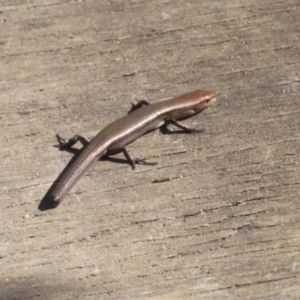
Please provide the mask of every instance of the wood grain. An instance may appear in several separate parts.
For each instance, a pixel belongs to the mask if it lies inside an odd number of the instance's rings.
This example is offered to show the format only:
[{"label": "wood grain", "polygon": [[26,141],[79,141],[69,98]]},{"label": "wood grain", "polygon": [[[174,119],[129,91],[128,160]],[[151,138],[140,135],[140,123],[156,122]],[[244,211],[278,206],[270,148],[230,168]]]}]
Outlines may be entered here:
[{"label": "wood grain", "polygon": [[[5,1],[0,4],[0,169],[1,214],[0,245],[0,281],[1,299],[300,299],[300,259],[299,210],[300,146],[300,50],[299,46],[300,6],[298,0],[276,1],[149,1],[77,1],[59,0]],[[103,161],[91,168],[57,209],[40,213],[37,208],[41,198],[73,155],[53,148],[57,131],[67,137],[77,133],[92,136],[107,124],[125,114],[130,107],[130,102],[146,97],[154,102],[173,97],[198,88],[217,92],[217,102],[209,109],[184,123],[206,131],[198,135],[150,133],[128,147],[134,155],[144,155],[157,162],[157,166],[138,166],[134,172],[126,164]],[[161,178],[171,177],[170,181],[152,183]]]}]

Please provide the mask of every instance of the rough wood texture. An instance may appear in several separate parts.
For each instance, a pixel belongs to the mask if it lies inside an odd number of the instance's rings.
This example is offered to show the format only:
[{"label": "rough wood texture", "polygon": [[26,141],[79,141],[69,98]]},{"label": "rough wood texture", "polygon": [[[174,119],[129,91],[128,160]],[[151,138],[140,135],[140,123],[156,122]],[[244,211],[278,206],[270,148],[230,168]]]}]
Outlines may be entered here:
[{"label": "rough wood texture", "polygon": [[[0,9],[0,156],[1,221],[0,238],[0,299],[300,299],[300,213],[300,166],[299,162],[300,144],[300,5],[298,0],[231,1],[163,1],[35,0],[29,1],[3,0]],[[69,138],[74,132],[92,136],[108,123],[126,113],[132,101],[146,97],[156,102],[199,88],[215,91],[218,95],[216,105],[185,123],[206,131],[199,135],[163,135],[155,131],[129,146],[134,155],[143,154],[158,162],[158,166],[139,166],[133,172],[128,165],[108,161],[98,162],[81,180],[57,209],[41,212],[37,209],[39,202],[72,155],[54,148],[56,131]],[[172,180],[154,184],[153,180],[167,177]]]}]

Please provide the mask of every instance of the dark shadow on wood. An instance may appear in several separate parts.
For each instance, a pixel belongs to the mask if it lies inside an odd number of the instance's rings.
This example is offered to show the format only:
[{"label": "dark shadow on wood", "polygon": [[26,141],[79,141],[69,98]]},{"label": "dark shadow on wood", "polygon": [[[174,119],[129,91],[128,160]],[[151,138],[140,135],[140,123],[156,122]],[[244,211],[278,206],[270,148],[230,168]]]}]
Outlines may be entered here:
[{"label": "dark shadow on wood", "polygon": [[166,134],[171,134],[169,135],[176,134],[196,134],[205,132],[205,129],[198,129],[200,130],[195,129],[194,131],[190,132],[183,130],[170,130],[167,126],[169,125],[165,125],[160,128],[160,132],[165,135]]}]

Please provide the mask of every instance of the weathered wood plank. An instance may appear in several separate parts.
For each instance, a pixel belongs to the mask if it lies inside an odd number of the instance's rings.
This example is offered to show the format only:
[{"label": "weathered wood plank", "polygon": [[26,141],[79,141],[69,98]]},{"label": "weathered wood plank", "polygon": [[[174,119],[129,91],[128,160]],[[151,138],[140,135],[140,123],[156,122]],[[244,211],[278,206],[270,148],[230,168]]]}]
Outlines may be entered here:
[{"label": "weathered wood plank", "polygon": [[[299,231],[300,75],[300,54],[299,43],[300,9],[299,1],[206,1],[53,1],[6,1],[0,4],[0,101],[1,150],[0,171],[1,211],[0,280],[1,299],[276,299],[296,299],[300,297],[299,281],[300,241]],[[199,135],[164,135],[154,132],[130,145],[131,153],[145,155],[158,162],[158,166],[140,166],[133,172],[128,165],[104,161],[91,168],[57,209],[44,212],[37,211],[39,202],[72,155],[51,147],[55,144],[55,133],[59,131],[64,136],[80,133],[92,136],[107,124],[127,112],[131,102],[146,96],[156,102],[201,87],[218,93],[218,102],[201,115],[185,122],[206,131]],[[173,177],[170,181],[153,184],[154,179]]]}]

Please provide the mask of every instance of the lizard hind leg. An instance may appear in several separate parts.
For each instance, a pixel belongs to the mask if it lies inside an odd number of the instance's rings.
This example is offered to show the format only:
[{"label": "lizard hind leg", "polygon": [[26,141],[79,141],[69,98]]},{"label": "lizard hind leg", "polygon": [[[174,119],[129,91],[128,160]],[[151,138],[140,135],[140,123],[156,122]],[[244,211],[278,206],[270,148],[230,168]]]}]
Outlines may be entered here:
[{"label": "lizard hind leg", "polygon": [[59,145],[57,145],[58,148],[62,150],[63,149],[69,149],[78,141],[84,146],[86,146],[90,141],[91,140],[79,134],[74,135],[73,137],[67,140],[61,137],[59,133],[58,134],[57,132],[56,137],[58,141]]}]

